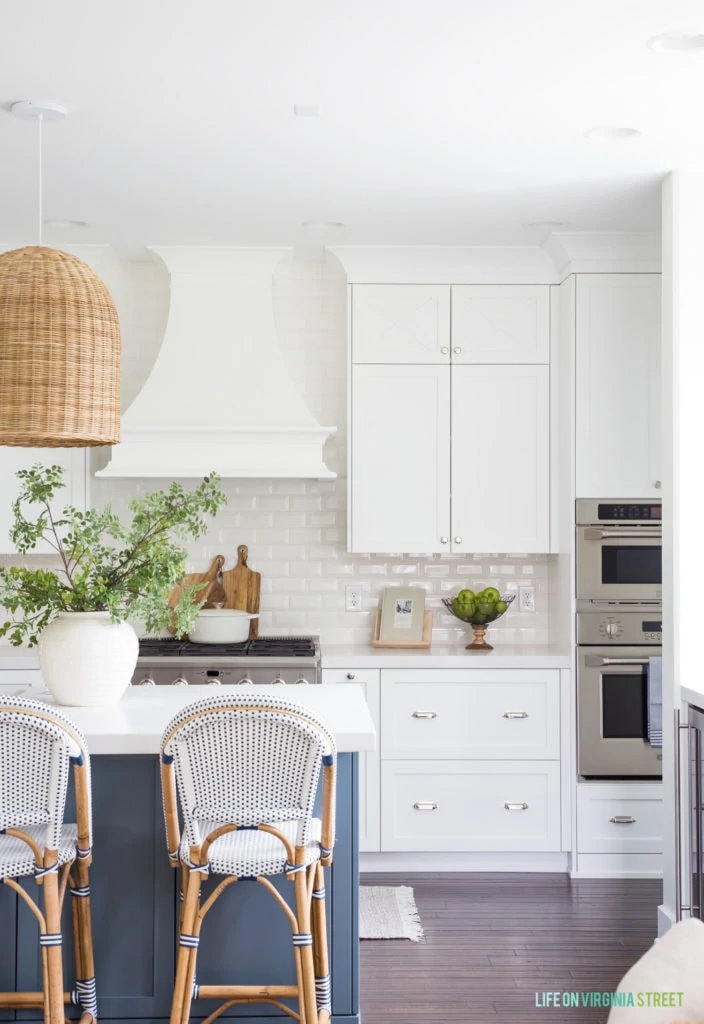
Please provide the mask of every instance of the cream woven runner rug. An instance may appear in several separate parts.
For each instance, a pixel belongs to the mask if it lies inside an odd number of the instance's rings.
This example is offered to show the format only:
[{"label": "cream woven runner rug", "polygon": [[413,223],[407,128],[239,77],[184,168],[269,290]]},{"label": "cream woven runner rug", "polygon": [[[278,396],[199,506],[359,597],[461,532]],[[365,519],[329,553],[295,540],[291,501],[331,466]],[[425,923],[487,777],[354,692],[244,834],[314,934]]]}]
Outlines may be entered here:
[{"label": "cream woven runner rug", "polygon": [[413,894],[413,889],[407,886],[387,887],[361,885],[360,890],[360,914],[359,931],[360,939],[406,939],[418,943],[424,936]]}]

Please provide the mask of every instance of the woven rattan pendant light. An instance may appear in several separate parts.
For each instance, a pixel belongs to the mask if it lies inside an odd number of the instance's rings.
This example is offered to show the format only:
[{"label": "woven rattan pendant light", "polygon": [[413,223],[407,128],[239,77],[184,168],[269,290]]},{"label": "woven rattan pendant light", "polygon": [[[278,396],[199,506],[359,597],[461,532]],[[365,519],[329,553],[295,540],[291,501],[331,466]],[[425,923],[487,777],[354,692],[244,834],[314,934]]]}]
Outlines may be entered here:
[{"label": "woven rattan pendant light", "polygon": [[41,245],[42,216],[41,139],[42,121],[64,117],[66,111],[57,105],[22,102],[13,105],[13,115],[38,122],[39,142],[39,244],[0,254],[0,445],[31,447],[78,447],[116,444],[120,438],[120,331],[116,307],[106,285],[89,266],[73,255]]}]

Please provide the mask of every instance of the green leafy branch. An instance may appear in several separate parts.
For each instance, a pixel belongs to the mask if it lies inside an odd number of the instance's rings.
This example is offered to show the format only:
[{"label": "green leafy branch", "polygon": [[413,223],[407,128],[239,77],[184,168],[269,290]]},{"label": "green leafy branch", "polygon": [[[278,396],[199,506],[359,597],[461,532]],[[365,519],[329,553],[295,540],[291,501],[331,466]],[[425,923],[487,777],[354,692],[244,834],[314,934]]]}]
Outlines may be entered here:
[{"label": "green leafy branch", "polygon": [[187,491],[176,481],[168,489],[154,492],[128,502],[132,520],[125,525],[109,505],[102,509],[81,510],[69,505],[56,514],[55,494],[64,484],[62,467],[36,465],[16,473],[23,486],[12,506],[13,521],[10,538],[20,554],[30,553],[43,541],[58,555],[62,567],[56,571],[23,567],[0,567],[0,604],[13,616],[0,627],[0,637],[8,636],[12,644],[35,644],[43,628],[60,612],[107,611],[115,622],[131,617],[143,619],[148,631],[160,631],[172,623],[179,635],[188,632],[194,625],[200,605],[196,587],[185,588],[175,608],[168,608],[167,597],[186,572],[187,551],[175,542],[196,539],[205,533],[209,520],[227,502],[216,473],[208,474],[194,491]]}]

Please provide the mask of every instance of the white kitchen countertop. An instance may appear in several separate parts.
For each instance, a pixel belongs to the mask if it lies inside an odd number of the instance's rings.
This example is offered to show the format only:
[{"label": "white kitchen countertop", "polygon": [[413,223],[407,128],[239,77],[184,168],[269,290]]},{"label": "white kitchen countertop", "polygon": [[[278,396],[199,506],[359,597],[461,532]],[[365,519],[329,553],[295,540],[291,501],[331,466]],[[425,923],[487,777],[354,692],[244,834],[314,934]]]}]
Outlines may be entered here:
[{"label": "white kitchen countertop", "polygon": [[[171,718],[185,706],[197,700],[213,696],[213,688],[207,685],[183,687],[130,687],[118,704],[107,707],[68,707],[60,709],[75,722],[84,735],[91,754],[157,754],[165,727]],[[376,733],[362,689],[355,684],[343,687],[331,686],[296,687],[295,701],[320,715],[332,732],[340,752],[374,750],[376,743]],[[4,691],[53,703],[48,692],[8,686]]]},{"label": "white kitchen countertop", "polygon": [[376,648],[369,645],[323,645],[321,651],[322,669],[368,668],[485,668],[490,667],[499,669],[522,668],[570,668],[572,663],[571,654],[567,649],[550,645],[498,644],[493,650],[484,652],[466,650],[464,645],[434,645],[429,649]]}]

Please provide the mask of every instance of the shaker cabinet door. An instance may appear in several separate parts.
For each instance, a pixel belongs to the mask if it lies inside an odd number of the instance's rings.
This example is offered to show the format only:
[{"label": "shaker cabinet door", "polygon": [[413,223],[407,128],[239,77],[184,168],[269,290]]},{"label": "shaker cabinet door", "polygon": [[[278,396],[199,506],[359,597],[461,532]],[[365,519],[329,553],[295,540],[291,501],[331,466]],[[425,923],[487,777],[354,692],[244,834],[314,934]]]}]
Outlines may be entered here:
[{"label": "shaker cabinet door", "polygon": [[661,278],[659,274],[585,274],[576,276],[576,496],[583,498],[656,498],[660,496],[661,466],[660,460],[661,438],[660,412],[661,366]]},{"label": "shaker cabinet door", "polygon": [[549,464],[550,446],[549,367],[540,365],[505,366],[452,366],[452,551],[458,553],[537,553],[550,551],[550,507]]},{"label": "shaker cabinet door", "polygon": [[550,289],[548,285],[463,285],[452,287],[452,360],[454,364],[505,364],[548,363],[550,358]]},{"label": "shaker cabinet door", "polygon": [[348,547],[352,552],[377,553],[430,552],[447,553],[450,549],[450,366],[355,365],[352,369],[352,406],[350,452],[350,503]]},{"label": "shaker cabinet door", "polygon": [[352,314],[352,362],[357,363],[441,364],[450,362],[450,287],[446,285],[393,284],[389,285],[353,285],[351,292]]}]

